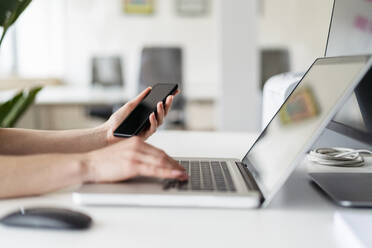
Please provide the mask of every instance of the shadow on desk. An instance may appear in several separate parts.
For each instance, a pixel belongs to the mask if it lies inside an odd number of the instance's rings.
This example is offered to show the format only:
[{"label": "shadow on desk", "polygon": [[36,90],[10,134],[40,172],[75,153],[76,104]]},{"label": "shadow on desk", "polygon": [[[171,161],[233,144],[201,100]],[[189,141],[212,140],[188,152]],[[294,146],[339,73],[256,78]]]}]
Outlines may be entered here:
[{"label": "shadow on desk", "polygon": [[273,209],[279,209],[279,207],[281,211],[293,211],[294,209],[309,210],[318,211],[316,210],[322,211],[326,208],[331,208],[338,207],[326,196],[316,187],[314,186],[312,182],[308,176],[306,171],[305,166],[302,165],[294,171],[278,194],[274,197],[273,201],[269,204],[268,208]]}]

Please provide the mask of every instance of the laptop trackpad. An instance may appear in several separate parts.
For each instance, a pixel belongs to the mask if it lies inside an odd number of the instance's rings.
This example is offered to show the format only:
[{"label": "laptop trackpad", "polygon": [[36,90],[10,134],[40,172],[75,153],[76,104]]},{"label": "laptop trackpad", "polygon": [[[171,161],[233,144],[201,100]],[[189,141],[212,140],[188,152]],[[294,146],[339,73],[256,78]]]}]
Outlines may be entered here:
[{"label": "laptop trackpad", "polygon": [[309,174],[318,186],[323,190],[335,201],[339,204],[343,206],[350,207],[372,207],[372,173],[331,173],[310,173]]}]

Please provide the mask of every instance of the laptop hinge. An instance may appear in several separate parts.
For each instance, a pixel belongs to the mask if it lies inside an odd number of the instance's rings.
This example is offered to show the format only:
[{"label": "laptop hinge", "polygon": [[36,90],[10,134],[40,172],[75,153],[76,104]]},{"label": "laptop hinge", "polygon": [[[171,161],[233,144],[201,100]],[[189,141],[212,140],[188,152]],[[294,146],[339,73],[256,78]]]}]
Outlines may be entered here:
[{"label": "laptop hinge", "polygon": [[257,184],[255,179],[252,174],[244,163],[240,162],[236,162],[237,166],[241,173],[248,189],[258,191],[260,195],[260,202],[261,204],[265,201],[264,196],[262,192]]}]

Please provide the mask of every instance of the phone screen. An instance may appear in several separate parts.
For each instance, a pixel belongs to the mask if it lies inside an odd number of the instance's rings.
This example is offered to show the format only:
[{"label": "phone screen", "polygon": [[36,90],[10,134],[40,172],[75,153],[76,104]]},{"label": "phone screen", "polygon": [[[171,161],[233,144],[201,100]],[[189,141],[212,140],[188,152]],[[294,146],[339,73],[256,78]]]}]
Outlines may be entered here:
[{"label": "phone screen", "polygon": [[157,103],[161,101],[165,102],[166,97],[174,93],[177,89],[177,84],[158,84],[153,86],[151,91],[133,111],[129,115],[114,132],[114,136],[125,137],[130,137],[137,134],[144,128],[149,124],[149,116],[152,112],[156,112]]}]

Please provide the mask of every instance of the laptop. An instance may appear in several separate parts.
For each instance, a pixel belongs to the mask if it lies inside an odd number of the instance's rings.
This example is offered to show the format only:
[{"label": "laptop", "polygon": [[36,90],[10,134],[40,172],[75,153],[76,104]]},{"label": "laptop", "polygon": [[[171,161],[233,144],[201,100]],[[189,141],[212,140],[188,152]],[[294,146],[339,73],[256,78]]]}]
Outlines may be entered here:
[{"label": "laptop", "polygon": [[73,199],[77,204],[96,205],[155,206],[233,208],[254,208],[267,206],[286,181],[295,168],[302,160],[305,154],[340,107],[352,93],[354,89],[370,67],[372,63],[370,56],[351,56],[347,57],[320,58],[315,61],[246,154],[243,159],[199,158],[175,158],[185,167],[190,179],[186,182],[179,182],[175,180],[165,180],[150,178],[138,178],[124,182],[108,184],[85,184],[73,194]]}]

